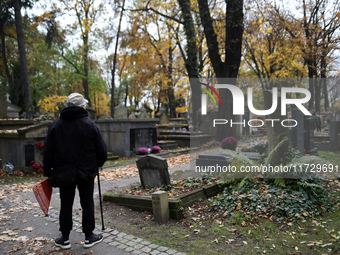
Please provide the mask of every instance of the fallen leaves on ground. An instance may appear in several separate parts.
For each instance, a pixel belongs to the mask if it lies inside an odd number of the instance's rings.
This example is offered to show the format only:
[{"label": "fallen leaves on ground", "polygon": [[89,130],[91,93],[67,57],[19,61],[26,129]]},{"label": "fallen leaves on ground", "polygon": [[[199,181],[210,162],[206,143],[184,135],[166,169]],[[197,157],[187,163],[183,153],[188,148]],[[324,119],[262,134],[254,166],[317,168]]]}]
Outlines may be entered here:
[{"label": "fallen leaves on ground", "polygon": [[[119,181],[126,178],[130,178],[138,175],[138,169],[136,165],[131,165],[123,167],[106,169],[100,172],[100,176],[101,180],[112,180]],[[190,163],[190,155],[182,155],[176,157],[168,158],[167,161],[168,165],[168,169],[178,167],[184,164]]]}]

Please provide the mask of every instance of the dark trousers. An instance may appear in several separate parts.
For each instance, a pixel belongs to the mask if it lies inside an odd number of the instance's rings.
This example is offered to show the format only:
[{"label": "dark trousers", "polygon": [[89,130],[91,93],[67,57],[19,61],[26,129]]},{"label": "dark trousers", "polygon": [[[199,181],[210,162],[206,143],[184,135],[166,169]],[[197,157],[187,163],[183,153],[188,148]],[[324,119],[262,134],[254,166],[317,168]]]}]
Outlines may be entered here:
[{"label": "dark trousers", "polygon": [[94,206],[93,194],[94,188],[94,179],[87,181],[79,179],[76,184],[64,187],[59,187],[60,195],[61,205],[59,218],[60,230],[63,234],[69,234],[72,229],[73,224],[72,217],[72,211],[76,189],[78,187],[80,202],[82,209],[82,227],[83,233],[87,236],[91,235],[95,227]]}]

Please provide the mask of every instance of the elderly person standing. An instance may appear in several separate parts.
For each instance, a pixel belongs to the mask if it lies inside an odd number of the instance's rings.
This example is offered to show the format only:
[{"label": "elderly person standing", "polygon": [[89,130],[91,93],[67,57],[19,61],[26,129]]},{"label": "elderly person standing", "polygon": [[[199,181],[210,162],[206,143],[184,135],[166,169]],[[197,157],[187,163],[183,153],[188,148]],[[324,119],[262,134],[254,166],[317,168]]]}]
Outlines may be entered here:
[{"label": "elderly person standing", "polygon": [[85,236],[84,248],[89,248],[103,240],[103,236],[94,234],[95,223],[93,194],[94,188],[94,179],[98,172],[98,168],[104,164],[107,158],[107,149],[99,130],[96,124],[88,117],[88,113],[85,109],[88,102],[80,93],[71,93],[67,99],[67,107],[62,110],[59,118],[52,122],[49,128],[45,141],[43,162],[45,175],[49,176],[53,174],[53,168],[69,165],[76,165],[77,171],[77,178],[75,183],[66,186],[60,187],[60,197],[61,205],[59,219],[60,229],[62,236],[55,240],[55,245],[64,249],[72,248],[69,239],[69,235],[73,225],[72,216],[72,210],[76,188],[78,188],[82,213],[82,229]]}]

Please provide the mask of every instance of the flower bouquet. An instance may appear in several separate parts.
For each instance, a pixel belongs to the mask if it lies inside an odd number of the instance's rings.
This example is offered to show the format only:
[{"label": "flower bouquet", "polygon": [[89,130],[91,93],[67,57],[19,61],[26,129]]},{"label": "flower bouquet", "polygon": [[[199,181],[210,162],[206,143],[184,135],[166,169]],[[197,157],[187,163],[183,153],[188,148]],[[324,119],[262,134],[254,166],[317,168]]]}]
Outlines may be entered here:
[{"label": "flower bouquet", "polygon": [[160,152],[161,150],[162,149],[158,146],[153,146],[151,149],[151,153],[155,154]]},{"label": "flower bouquet", "polygon": [[31,161],[30,164],[31,164],[31,168],[32,170],[36,170],[39,174],[44,174],[44,171],[42,167],[43,167],[43,164],[36,163],[35,161]]},{"label": "flower bouquet", "polygon": [[221,148],[223,149],[236,150],[237,145],[238,141],[237,139],[232,136],[230,137],[226,137],[221,143]]},{"label": "flower bouquet", "polygon": [[149,154],[149,152],[147,148],[143,147],[142,147],[138,149],[137,152],[138,155],[145,155]]}]

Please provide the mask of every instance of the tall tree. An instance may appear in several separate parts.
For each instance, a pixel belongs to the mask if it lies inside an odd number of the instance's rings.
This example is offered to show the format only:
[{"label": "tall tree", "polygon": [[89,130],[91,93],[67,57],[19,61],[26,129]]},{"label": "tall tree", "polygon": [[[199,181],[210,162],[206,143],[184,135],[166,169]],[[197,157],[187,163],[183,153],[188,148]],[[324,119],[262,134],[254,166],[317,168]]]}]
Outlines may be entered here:
[{"label": "tall tree", "polygon": [[[250,2],[248,8],[252,8],[251,14],[246,17],[245,22],[244,45],[244,59],[250,71],[246,74],[255,74],[259,79],[257,80],[261,87],[264,109],[270,109],[272,105],[272,93],[269,92],[276,86],[280,86],[280,84],[274,83],[274,78],[284,78],[303,77],[306,73],[304,72],[303,59],[299,50],[289,37],[284,28],[270,10],[269,5],[264,2],[257,1],[254,7]],[[273,126],[268,123],[267,127],[268,145],[270,151],[274,148],[279,137],[288,136],[288,129],[278,125]],[[266,116],[267,119],[275,119],[282,120],[287,118],[287,116],[281,116],[280,106],[274,113]],[[252,87],[254,90],[254,83]]]},{"label": "tall tree", "polygon": [[11,23],[14,19],[11,14],[10,9],[12,4],[10,0],[5,0],[7,1],[2,1],[0,4],[0,27],[1,47],[1,51],[2,55],[1,55],[5,72],[10,88],[14,88],[14,82],[9,70],[7,58],[6,53],[6,41],[5,28],[5,24]]},{"label": "tall tree", "polygon": [[26,118],[31,119],[33,118],[32,109],[32,105],[30,89],[28,75],[27,62],[26,58],[25,45],[24,36],[22,27],[21,14],[21,1],[19,0],[13,0],[13,5],[15,12],[15,20],[17,35],[18,46],[19,52],[20,62],[21,72],[22,82],[24,90],[25,105],[26,111]]},{"label": "tall tree", "polygon": [[[220,46],[218,39],[218,35],[214,26],[214,21],[211,15],[209,6],[207,0],[198,0],[199,9],[201,20],[204,30],[210,61],[214,71],[216,78],[237,78],[238,73],[241,61],[242,37],[243,35],[243,0],[230,0],[226,1],[224,18],[225,20],[225,37]],[[221,98],[225,99],[226,105],[220,106],[218,112],[220,118],[232,119],[232,94],[227,90],[221,90],[219,93]],[[226,127],[218,127],[217,138],[221,140],[227,135],[231,135],[235,132],[228,126]]]},{"label": "tall tree", "polygon": [[114,116],[115,100],[114,102],[115,95],[115,91],[114,93],[115,87],[115,76],[117,60],[117,54],[119,39],[121,31],[121,26],[124,10],[125,4],[125,0],[123,0],[120,14],[118,28],[116,36],[114,53],[113,60],[113,64],[111,72],[112,77],[111,82],[112,86],[111,91],[111,115],[112,119]]},{"label": "tall tree", "polygon": [[309,90],[311,93],[311,99],[309,102],[308,109],[313,110],[320,111],[321,94],[324,92],[325,102],[325,106],[328,107],[328,99],[326,85],[315,79],[319,77],[326,78],[327,66],[332,54],[337,47],[340,39],[338,32],[340,27],[340,18],[339,11],[340,5],[339,1],[317,0],[301,0],[302,7],[298,9],[302,12],[301,18],[297,18],[291,14],[291,11],[287,10],[281,10],[278,6],[274,6],[274,11],[284,27],[291,37],[298,45],[304,59],[308,71],[309,83]]},{"label": "tall tree", "polygon": [[[181,48],[180,48],[184,61],[187,74],[190,78],[199,78],[198,60],[198,53],[196,33],[194,20],[193,19],[191,1],[176,0],[180,7],[180,12],[177,10],[175,1],[167,1],[162,3],[162,5],[158,5],[158,1],[148,1],[140,0],[146,3],[144,7],[136,10],[140,11],[149,12],[155,13],[158,17],[162,17],[158,20],[167,19],[166,25],[170,23],[167,21],[172,21],[177,23],[181,26],[183,26],[185,37],[183,40],[186,42],[185,51]],[[199,107],[200,103],[200,99],[201,90],[195,88],[196,86],[192,84],[191,87],[192,95],[192,121],[194,126],[196,126],[196,113]],[[168,95],[172,104],[176,103],[172,96],[172,91],[168,90]],[[168,48],[169,57],[171,57],[170,53],[172,52],[172,48]],[[155,8],[152,4],[160,7],[160,9]],[[179,46],[179,41],[177,37],[177,43]],[[169,72],[171,70],[168,68]]]},{"label": "tall tree", "polygon": [[89,87],[89,62],[90,64],[89,56],[90,50],[93,46],[90,39],[90,34],[94,29],[94,24],[100,13],[102,9],[103,5],[101,3],[97,6],[95,0],[86,0],[74,1],[62,0],[61,2],[63,3],[66,11],[73,11],[76,15],[77,20],[71,28],[73,34],[75,28],[80,28],[80,34],[82,41],[82,47],[83,53],[82,51],[83,69],[83,82],[82,80],[83,85],[85,98],[89,99],[89,106],[91,106],[91,100],[89,94],[90,94]]},{"label": "tall tree", "polygon": [[[184,27],[186,40],[187,41],[186,48],[186,56],[184,59],[186,68],[189,78],[199,78],[198,53],[197,38],[195,26],[192,14],[191,1],[178,0],[181,9],[182,15],[182,19],[183,19],[182,23]],[[197,127],[197,116],[200,105],[201,90],[196,87],[196,84],[190,84],[192,95],[191,94],[192,112],[192,120],[194,127]]]}]

